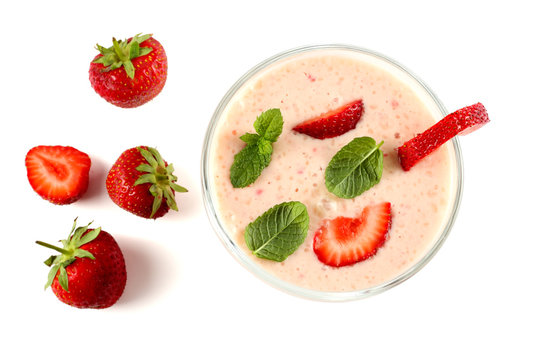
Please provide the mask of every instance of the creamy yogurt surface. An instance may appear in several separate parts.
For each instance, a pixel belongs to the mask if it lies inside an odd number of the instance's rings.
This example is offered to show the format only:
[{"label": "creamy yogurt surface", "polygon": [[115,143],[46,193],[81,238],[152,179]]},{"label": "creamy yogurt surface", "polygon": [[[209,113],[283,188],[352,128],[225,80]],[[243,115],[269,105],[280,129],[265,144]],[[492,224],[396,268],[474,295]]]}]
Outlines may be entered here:
[{"label": "creamy yogurt surface", "polygon": [[[303,288],[322,291],[339,292],[367,289],[390,281],[414,266],[435,244],[447,223],[453,209],[457,183],[457,167],[453,144],[445,144],[406,173],[399,165],[396,148],[440,119],[443,115],[430,95],[414,78],[384,60],[372,55],[344,49],[319,49],[293,55],[269,65],[245,82],[233,96],[218,119],[214,135],[209,146],[209,177],[211,196],[220,222],[230,238],[260,267],[279,279]],[[385,245],[370,259],[353,265],[336,268],[321,263],[313,251],[313,237],[323,220],[340,216],[353,217],[359,216],[365,206],[389,201],[392,206],[392,223]],[[283,262],[260,259],[251,254],[244,241],[244,231],[247,225],[276,204],[293,200],[302,202],[307,208],[310,219],[309,231],[303,244]],[[354,199],[340,199],[326,189],[324,176],[326,167],[336,152],[353,139],[362,136],[370,136],[378,143],[383,141],[384,167],[381,182]],[[233,189],[228,175],[235,156],[246,144],[238,138],[246,132],[254,133],[253,124],[259,114],[271,108],[280,108],[284,121],[283,132],[274,144],[274,150],[270,164],[253,184],[245,188]],[[358,99],[362,99],[365,109],[362,118],[354,130],[334,138],[318,140],[291,130],[299,123]]]}]

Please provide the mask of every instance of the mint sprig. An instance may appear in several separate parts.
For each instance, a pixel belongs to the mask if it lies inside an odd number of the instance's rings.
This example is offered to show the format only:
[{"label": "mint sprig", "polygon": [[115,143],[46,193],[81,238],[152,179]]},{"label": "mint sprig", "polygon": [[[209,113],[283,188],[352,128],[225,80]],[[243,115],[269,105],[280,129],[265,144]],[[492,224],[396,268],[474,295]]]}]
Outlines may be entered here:
[{"label": "mint sprig", "polygon": [[306,237],[309,226],[309,217],[305,204],[295,201],[278,204],[268,210],[247,226],[244,235],[247,247],[251,250],[254,255],[260,258],[281,262],[297,250],[299,246],[303,243]]},{"label": "mint sprig", "polygon": [[382,177],[383,167],[383,154],[380,148],[384,142],[377,143],[372,137],[360,137],[354,139],[337,152],[331,160],[325,172],[325,183],[328,191],[341,198],[350,199],[358,196],[378,183]]},{"label": "mint sprig", "polygon": [[246,133],[239,138],[247,144],[240,152],[235,155],[233,163],[230,169],[230,179],[234,188],[243,188],[253,183],[261,174],[264,169],[269,165],[273,151],[272,143],[276,142],[283,129],[283,120],[282,115],[279,109],[269,109],[258,116],[254,124],[254,128],[258,134]]}]

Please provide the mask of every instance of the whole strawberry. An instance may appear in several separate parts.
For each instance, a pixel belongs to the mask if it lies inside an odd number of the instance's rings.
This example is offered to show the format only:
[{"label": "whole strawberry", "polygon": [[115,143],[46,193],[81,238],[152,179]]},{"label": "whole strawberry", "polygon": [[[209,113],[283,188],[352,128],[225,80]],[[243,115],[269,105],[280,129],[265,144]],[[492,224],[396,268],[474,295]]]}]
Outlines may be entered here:
[{"label": "whole strawberry", "polygon": [[113,46],[106,48],[96,44],[96,49],[100,52],[90,64],[89,77],[92,86],[97,93],[110,103],[123,108],[131,108],[139,106],[151,100],[160,93],[166,82],[168,66],[166,54],[161,44],[149,34],[145,35],[138,34],[132,38],[123,41],[113,38]]},{"label": "whole strawberry", "polygon": [[45,289],[50,286],[59,300],[69,305],[79,308],[93,308],[98,309],[110,307],[117,302],[124,290],[127,277],[124,258],[120,248],[112,236],[100,228],[88,229],[89,225],[76,228],[76,219],[67,240],[62,240],[63,248],[57,247],[37,240],[37,244],[59,251],[62,255],[52,256],[44,262],[51,267]]},{"label": "whole strawberry", "polygon": [[163,216],[171,209],[179,211],[175,200],[175,192],[187,192],[186,188],[176,184],[177,178],[173,173],[174,169],[172,164],[167,164],[156,149],[144,146],[140,146],[124,151],[113,165],[106,178],[106,188],[111,199],[120,207],[136,215],[146,218],[158,218]]}]

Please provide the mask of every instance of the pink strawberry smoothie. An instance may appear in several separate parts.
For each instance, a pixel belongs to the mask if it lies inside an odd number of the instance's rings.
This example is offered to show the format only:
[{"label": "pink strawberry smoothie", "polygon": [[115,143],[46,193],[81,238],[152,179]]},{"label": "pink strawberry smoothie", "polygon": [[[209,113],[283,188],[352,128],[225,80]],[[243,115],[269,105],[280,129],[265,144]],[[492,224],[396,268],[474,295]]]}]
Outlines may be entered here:
[{"label": "pink strawberry smoothie", "polygon": [[[319,49],[293,55],[269,65],[244,83],[227,104],[218,121],[210,147],[210,188],[218,218],[228,236],[263,270],[284,281],[306,289],[334,292],[346,292],[371,288],[391,281],[417,264],[435,245],[445,228],[453,211],[458,179],[456,155],[452,143],[446,144],[407,172],[403,171],[398,162],[396,148],[443,117],[443,113],[426,90],[408,74],[378,57],[345,49]],[[353,265],[336,268],[321,263],[313,251],[313,237],[323,220],[340,216],[351,217],[359,216],[365,206],[390,201],[392,208],[392,224],[385,244],[372,258]],[[309,231],[303,244],[282,263],[257,258],[248,250],[244,240],[244,231],[247,225],[274,205],[292,200],[302,202],[307,208],[310,219]],[[336,152],[353,139],[362,136],[370,136],[378,143],[383,141],[384,167],[381,182],[354,199],[340,199],[326,189],[324,176],[326,167]],[[271,108],[280,108],[284,122],[283,131],[274,147],[271,163],[253,184],[245,188],[234,189],[228,175],[234,156],[246,145],[238,138],[246,132],[254,133],[253,124],[257,116]],[[364,115],[354,130],[335,138],[320,140],[292,131],[294,125],[361,98],[365,107]]]}]

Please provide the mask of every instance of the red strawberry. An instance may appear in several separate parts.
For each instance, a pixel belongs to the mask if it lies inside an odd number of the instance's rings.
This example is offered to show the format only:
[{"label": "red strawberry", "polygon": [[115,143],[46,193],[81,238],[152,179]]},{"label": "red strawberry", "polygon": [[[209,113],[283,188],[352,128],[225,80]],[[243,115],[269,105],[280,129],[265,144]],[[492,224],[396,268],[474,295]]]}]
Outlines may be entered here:
[{"label": "red strawberry", "polygon": [[73,203],[80,198],[86,191],[88,187],[89,177],[89,172],[91,165],[91,161],[88,155],[72,147],[56,146],[38,146],[29,150],[26,156],[25,163],[27,170],[27,176],[31,186],[41,197],[55,204],[61,205]]},{"label": "red strawberry", "polygon": [[188,191],[176,183],[177,177],[173,175],[174,168],[172,164],[167,164],[156,149],[150,147],[142,146],[125,150],[109,171],[106,181],[106,187],[110,197],[118,206],[136,215],[146,218],[156,218],[161,217],[167,213],[169,209],[178,210],[175,199],[175,191],[182,192]]},{"label": "red strawberry", "polygon": [[318,139],[332,138],[343,134],[355,128],[362,115],[364,110],[363,102],[361,99],[352,102],[314,118],[305,121],[293,128],[296,131]]},{"label": "red strawberry", "polygon": [[100,228],[88,229],[88,225],[76,229],[76,220],[67,239],[62,241],[63,248],[58,247],[39,241],[37,243],[46,247],[59,251],[61,255],[51,257],[45,261],[46,265],[51,267],[45,289],[50,286],[59,300],[69,305],[79,308],[108,308],[118,301],[124,290],[127,277],[124,258],[120,248],[112,236]]},{"label": "red strawberry", "polygon": [[391,224],[391,204],[387,202],[376,205],[368,206],[364,208],[359,218],[338,217],[331,220],[323,220],[322,226],[315,232],[313,245],[313,249],[319,260],[325,264],[336,267],[351,265],[367,259],[376,254],[379,248],[385,243]]},{"label": "red strawberry", "polygon": [[95,91],[107,101],[117,106],[125,108],[131,108],[139,106],[151,100],[160,93],[166,82],[168,66],[166,54],[161,44],[149,35],[137,35],[125,41],[118,41],[113,38],[113,47],[105,48],[99,45],[95,47],[101,52],[95,57],[90,66],[89,75],[91,84]]},{"label": "red strawberry", "polygon": [[398,157],[403,170],[407,171],[419,161],[456,135],[465,135],[481,127],[489,121],[488,115],[486,109],[480,102],[471,106],[465,107],[450,114],[422,133],[404,143],[398,150]]}]

